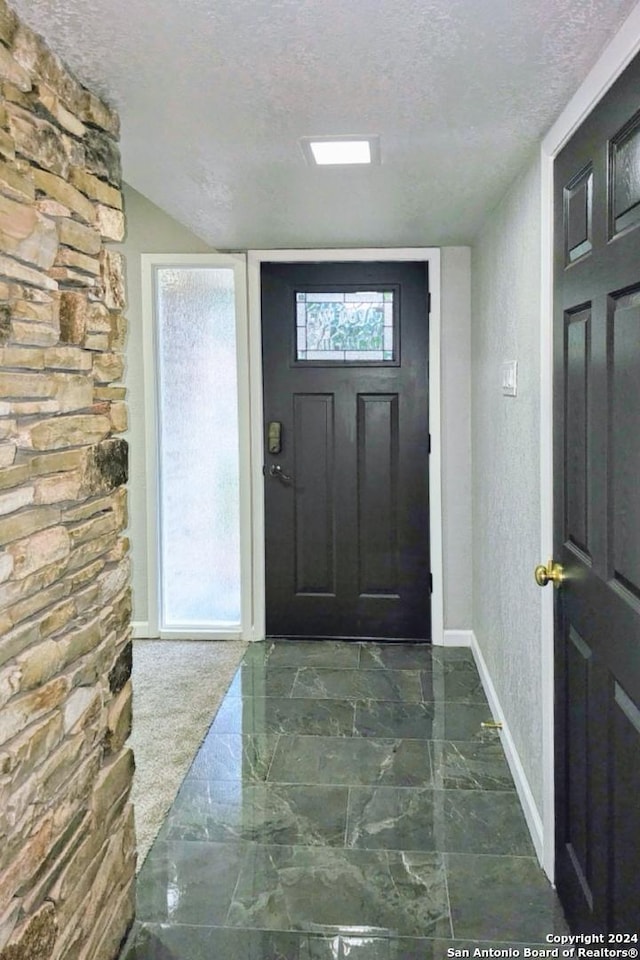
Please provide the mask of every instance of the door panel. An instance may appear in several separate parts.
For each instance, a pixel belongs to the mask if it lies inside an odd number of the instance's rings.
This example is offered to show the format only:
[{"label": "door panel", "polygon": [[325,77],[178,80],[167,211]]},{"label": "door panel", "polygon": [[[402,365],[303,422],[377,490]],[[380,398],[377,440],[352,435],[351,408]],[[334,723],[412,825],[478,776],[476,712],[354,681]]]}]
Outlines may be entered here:
[{"label": "door panel", "polygon": [[335,473],[333,467],[334,439],[334,399],[332,395],[295,394],[293,398],[294,442],[295,446],[294,473],[296,480],[290,488],[294,501],[295,561],[295,589],[297,595],[315,594],[335,596],[335,514],[334,510],[335,488]]},{"label": "door panel", "polygon": [[611,879],[611,893],[613,916],[613,930],[630,931],[638,930],[638,866],[640,862],[640,832],[630,833],[625,825],[633,822],[637,814],[638,799],[640,795],[640,712],[621,686],[615,683],[613,729],[613,758],[611,786],[612,822]]},{"label": "door panel", "polygon": [[398,558],[399,540],[397,504],[398,500],[398,395],[361,395],[357,397],[358,473],[358,574],[360,595],[399,597]]},{"label": "door panel", "polygon": [[640,372],[640,294],[632,293],[612,300],[610,312],[612,350],[611,379],[612,392],[611,401],[611,456],[613,467],[611,474],[612,530],[612,548],[613,574],[616,581],[640,601],[640,498],[637,491],[640,478],[640,444],[629,444],[629,437],[638,430],[640,423],[640,392],[638,379]]},{"label": "door panel", "polygon": [[555,418],[555,554],[567,573],[556,600],[556,881],[573,932],[635,932],[640,926],[640,899],[637,876],[640,851],[640,809],[638,801],[640,758],[640,302],[640,59],[636,59],[558,156],[555,166]]},{"label": "door panel", "polygon": [[267,427],[265,449],[265,543],[267,635],[275,636],[430,639],[428,462],[428,346],[427,275],[424,263],[377,263],[263,264],[262,274],[263,360],[265,421],[282,423],[282,450],[270,454]]},{"label": "door panel", "polygon": [[568,316],[565,333],[566,367],[566,433],[568,446],[565,453],[566,465],[565,493],[566,511],[566,523],[565,538],[588,557],[589,553],[588,516],[589,489],[588,450],[588,427],[590,310],[586,309]]}]

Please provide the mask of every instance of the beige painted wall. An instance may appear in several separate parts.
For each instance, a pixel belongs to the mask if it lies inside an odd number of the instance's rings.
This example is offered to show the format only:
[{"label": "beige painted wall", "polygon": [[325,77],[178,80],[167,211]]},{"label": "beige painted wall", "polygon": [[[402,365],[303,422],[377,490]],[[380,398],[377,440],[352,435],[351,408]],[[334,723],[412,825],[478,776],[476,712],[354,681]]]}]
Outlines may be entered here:
[{"label": "beige painted wall", "polygon": [[[537,806],[541,814],[543,801],[542,770],[541,595],[533,580],[534,565],[539,562],[540,524],[540,252],[541,166],[537,155],[482,227],[472,250],[472,316],[471,333],[472,397],[473,627],[491,676]],[[501,364],[509,360],[518,360],[518,395],[512,398],[501,395]]]},{"label": "beige painted wall", "polygon": [[133,622],[148,621],[147,588],[147,482],[145,458],[145,429],[142,318],[141,270],[140,254],[145,253],[202,253],[213,252],[211,248],[145,197],[125,184],[124,189],[124,201],[127,220],[127,232],[124,242],[117,248],[125,255],[128,298],[129,333],[127,345],[127,361],[126,378],[130,417],[127,437],[130,447],[129,530],[131,542],[133,597]]}]

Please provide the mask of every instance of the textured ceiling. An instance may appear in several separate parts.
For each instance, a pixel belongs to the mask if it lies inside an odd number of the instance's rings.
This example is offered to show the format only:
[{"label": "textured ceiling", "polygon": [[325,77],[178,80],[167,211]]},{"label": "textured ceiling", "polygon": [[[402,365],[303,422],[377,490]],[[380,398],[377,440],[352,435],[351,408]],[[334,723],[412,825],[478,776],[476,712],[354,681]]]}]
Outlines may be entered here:
[{"label": "textured ceiling", "polygon": [[[81,79],[120,110],[125,180],[210,243],[218,248],[442,244],[470,242],[487,210],[498,200],[633,6],[636,0],[10,0],[23,19],[44,36]],[[306,166],[297,140],[303,135],[380,134],[381,167],[313,169]]]}]

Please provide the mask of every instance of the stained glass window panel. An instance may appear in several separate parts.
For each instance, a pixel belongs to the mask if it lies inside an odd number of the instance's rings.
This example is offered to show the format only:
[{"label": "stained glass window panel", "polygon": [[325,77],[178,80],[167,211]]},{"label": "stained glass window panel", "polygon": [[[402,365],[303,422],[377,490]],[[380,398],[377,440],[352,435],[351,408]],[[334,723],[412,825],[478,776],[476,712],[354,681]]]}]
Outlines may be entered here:
[{"label": "stained glass window panel", "polygon": [[359,363],[393,361],[394,357],[393,291],[358,291],[354,292],[297,292],[296,297],[296,359],[302,361]]}]

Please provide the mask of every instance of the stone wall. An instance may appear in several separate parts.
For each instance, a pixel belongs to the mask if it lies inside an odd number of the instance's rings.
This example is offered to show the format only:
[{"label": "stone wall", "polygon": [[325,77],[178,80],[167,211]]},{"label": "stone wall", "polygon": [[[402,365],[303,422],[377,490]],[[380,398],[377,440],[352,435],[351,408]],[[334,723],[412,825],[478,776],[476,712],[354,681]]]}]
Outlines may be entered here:
[{"label": "stone wall", "polygon": [[0,0],[0,487],[0,960],[113,960],[132,917],[135,845],[129,792],[133,767],[132,752],[125,747],[131,720],[128,542],[125,538],[127,450],[120,433],[127,428],[123,386],[124,302],[120,256],[104,246],[123,237],[117,116],[72,77],[38,37]]}]

